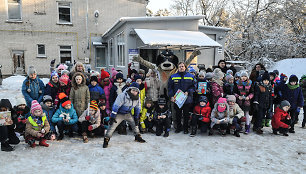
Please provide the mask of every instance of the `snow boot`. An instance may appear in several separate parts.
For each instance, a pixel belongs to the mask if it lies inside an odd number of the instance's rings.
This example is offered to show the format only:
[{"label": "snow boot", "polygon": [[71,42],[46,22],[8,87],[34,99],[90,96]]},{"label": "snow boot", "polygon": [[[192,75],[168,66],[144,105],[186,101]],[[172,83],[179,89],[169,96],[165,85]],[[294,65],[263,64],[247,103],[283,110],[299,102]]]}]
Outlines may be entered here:
[{"label": "snow boot", "polygon": [[70,137],[74,137],[73,132],[74,131],[69,131],[68,136]]},{"label": "snow boot", "polygon": [[292,129],[289,129],[289,133],[294,133],[296,132]]},{"label": "snow boot", "polygon": [[157,132],[155,131],[151,128],[150,129],[149,127],[148,132],[155,134]]},{"label": "snow boot", "polygon": [[270,123],[271,119],[265,119],[265,127],[270,127]]},{"label": "snow boot", "polygon": [[222,136],[226,136],[226,130],[220,129],[220,132]]},{"label": "snow boot", "polygon": [[106,137],[105,136],[103,144],[103,148],[107,148],[108,146],[108,145],[110,138]]},{"label": "snow boot", "polygon": [[82,133],[83,138],[83,142],[86,143],[88,143],[88,138],[86,133]]},{"label": "snow boot", "polygon": [[8,142],[9,141],[4,141],[6,142],[1,142],[1,151],[10,152],[10,151],[14,151],[14,148],[11,146],[10,145]]},{"label": "snow boot", "polygon": [[10,138],[9,139],[8,143],[11,144],[16,145],[20,143],[20,141],[18,137],[17,136],[13,136]]},{"label": "snow boot", "polygon": [[41,146],[49,147],[49,144],[46,143],[47,140],[45,139],[41,139],[39,143],[40,147]]},{"label": "snow boot", "polygon": [[305,121],[303,121],[302,124],[302,128],[305,128]]},{"label": "snow boot", "polygon": [[35,140],[36,139],[30,139],[29,138],[28,143],[30,146],[30,147],[35,148],[36,147]]},{"label": "snow boot", "polygon": [[213,129],[210,129],[208,133],[209,136],[213,135]]},{"label": "snow boot", "polygon": [[239,131],[235,130],[234,133],[234,134],[236,137],[240,137]]},{"label": "snow boot", "polygon": [[135,137],[135,141],[137,142],[144,143],[147,142],[143,139],[142,138],[140,134],[137,134]]},{"label": "snow boot", "polygon": [[169,135],[169,131],[165,131],[164,135],[162,136],[164,137],[168,137]]},{"label": "snow boot", "polygon": [[283,136],[290,136],[286,133],[283,133]]},{"label": "snow boot", "polygon": [[264,133],[263,132],[261,128],[258,128],[256,131],[256,133],[260,135]]},{"label": "snow boot", "polygon": [[194,125],[192,128],[191,126],[191,132],[190,137],[194,137],[196,134],[197,129]]},{"label": "snow boot", "polygon": [[262,128],[265,127],[266,121],[266,119],[262,119],[262,125],[261,126]]},{"label": "snow boot", "polygon": [[248,134],[250,131],[250,125],[245,125],[245,132],[243,133]]},{"label": "snow boot", "polygon": [[57,139],[58,140],[62,140],[64,138],[64,134],[62,133],[60,133]]},{"label": "snow boot", "polygon": [[278,135],[278,133],[276,129],[273,129],[273,133],[274,135]]}]

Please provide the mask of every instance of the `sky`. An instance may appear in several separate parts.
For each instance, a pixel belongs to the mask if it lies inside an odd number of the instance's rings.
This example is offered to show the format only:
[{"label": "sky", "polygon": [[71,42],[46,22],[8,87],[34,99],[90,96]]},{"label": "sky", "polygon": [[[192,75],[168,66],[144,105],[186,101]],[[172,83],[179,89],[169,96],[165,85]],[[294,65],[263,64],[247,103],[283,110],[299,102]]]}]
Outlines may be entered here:
[{"label": "sky", "polygon": [[169,9],[170,5],[172,0],[149,0],[149,4],[148,4],[147,8],[153,11],[153,13],[154,13],[160,9],[165,9],[165,8]]}]

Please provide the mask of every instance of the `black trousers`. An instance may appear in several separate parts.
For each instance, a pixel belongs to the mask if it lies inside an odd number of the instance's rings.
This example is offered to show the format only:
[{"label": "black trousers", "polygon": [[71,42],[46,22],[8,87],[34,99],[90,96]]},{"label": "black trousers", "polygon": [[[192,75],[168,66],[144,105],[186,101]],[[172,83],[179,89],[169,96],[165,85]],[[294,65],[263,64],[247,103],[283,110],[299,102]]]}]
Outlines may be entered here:
[{"label": "black trousers", "polygon": [[103,136],[104,134],[104,128],[103,128],[100,126],[97,128],[91,131],[88,130],[88,127],[92,124],[88,121],[84,121],[81,123],[82,129],[82,133],[86,133],[89,134],[91,132],[95,134],[96,135],[98,135]]},{"label": "black trousers", "polygon": [[156,135],[160,136],[163,132],[163,131],[167,132],[165,131],[170,131],[171,124],[170,124],[171,122],[169,118],[166,118],[162,119],[158,119],[156,122]]},{"label": "black trousers", "polygon": [[[188,130],[188,124],[190,119],[190,115],[189,113],[192,108],[192,104],[185,104],[180,108],[175,104],[176,115],[177,129],[180,130],[184,130],[184,131]],[[182,115],[183,117],[183,126],[181,122],[182,118]]]},{"label": "black trousers", "polygon": [[14,125],[9,125],[11,126],[0,126],[0,142],[3,143],[7,141],[7,140],[15,142],[18,144],[20,142],[18,138],[15,133],[14,129]]},{"label": "black trousers", "polygon": [[226,130],[228,125],[227,123],[222,123],[224,124],[220,123],[222,124],[215,124],[213,127],[213,129],[217,129]]},{"label": "black trousers", "polygon": [[70,132],[78,132],[78,127],[77,123],[76,123],[72,125],[70,125],[64,124],[64,121],[58,121],[60,122],[56,122],[58,123],[56,124],[59,130],[59,133],[62,134],[63,134],[64,130],[65,129],[69,131]]},{"label": "black trousers", "polygon": [[297,109],[290,109],[288,112],[291,117],[291,121],[290,126],[291,126],[290,130],[294,130],[295,121],[297,120],[298,116],[299,113],[295,110]]},{"label": "black trousers", "polygon": [[259,107],[256,115],[256,118],[254,126],[255,129],[258,129],[262,127],[262,121],[267,112],[267,109],[265,108]]}]

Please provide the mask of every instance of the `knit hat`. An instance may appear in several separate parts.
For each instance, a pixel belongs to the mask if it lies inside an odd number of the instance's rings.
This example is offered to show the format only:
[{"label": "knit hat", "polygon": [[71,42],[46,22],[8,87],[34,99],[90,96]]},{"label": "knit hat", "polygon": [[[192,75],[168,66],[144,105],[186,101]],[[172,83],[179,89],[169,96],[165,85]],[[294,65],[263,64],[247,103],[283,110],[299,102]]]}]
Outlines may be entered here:
[{"label": "knit hat", "polygon": [[142,77],[138,74],[135,74],[134,77],[135,82],[137,79],[141,79],[142,81]]},{"label": "knit hat", "polygon": [[124,79],[123,76],[123,74],[121,73],[117,73],[116,75],[116,79]]},{"label": "knit hat", "polygon": [[48,101],[52,102],[53,101],[51,96],[49,95],[44,95],[43,98],[43,103],[50,102]]},{"label": "knit hat", "polygon": [[139,84],[135,82],[131,82],[133,83],[129,86],[131,87],[135,87],[139,89]]},{"label": "knit hat", "polygon": [[205,77],[205,72],[204,71],[200,71],[198,75],[198,76],[202,76]]},{"label": "knit hat", "polygon": [[58,77],[59,76],[57,72],[56,71],[52,71],[51,76],[51,80],[53,76],[57,76]]},{"label": "knit hat", "polygon": [[286,106],[292,106],[290,104],[287,100],[283,100],[280,105],[280,107],[281,109]]},{"label": "knit hat", "polygon": [[280,79],[282,81],[288,76],[286,75],[282,73],[281,72]]},{"label": "knit hat", "polygon": [[149,103],[150,103],[152,108],[154,107],[154,104],[151,98],[146,98],[145,102],[145,106]]},{"label": "knit hat", "polygon": [[166,99],[162,97],[160,98],[158,98],[158,105],[166,105]]},{"label": "knit hat", "polygon": [[94,110],[98,110],[98,106],[96,101],[94,100],[92,100],[90,104],[90,108]]},{"label": "knit hat", "polygon": [[71,104],[71,102],[68,97],[65,93],[60,93],[59,96],[60,102],[62,105],[62,107],[64,107],[68,104]]},{"label": "knit hat", "polygon": [[57,68],[57,69],[66,70],[68,68],[67,65],[63,64],[60,64]]},{"label": "knit hat", "polygon": [[207,103],[207,101],[208,101],[206,96],[200,96],[199,98],[199,102],[203,102]]},{"label": "knit hat", "polygon": [[238,78],[242,76],[241,75],[240,72],[236,72],[238,73],[235,73],[234,78]]},{"label": "knit hat", "polygon": [[91,73],[90,77],[91,76],[96,76],[98,79],[100,77],[100,73],[97,71],[92,70]]},{"label": "knit hat", "polygon": [[139,74],[144,74],[145,76],[145,70],[141,69],[139,69]]},{"label": "knit hat", "polygon": [[212,72],[208,72],[207,74],[206,72],[206,79],[210,80],[211,79],[215,76],[214,75]]},{"label": "knit hat", "polygon": [[277,75],[279,75],[279,71],[277,70],[272,71]]},{"label": "knit hat", "polygon": [[220,70],[222,69],[217,68],[213,71],[214,77],[212,78],[218,79],[222,79],[224,77],[224,73]]},{"label": "knit hat", "polygon": [[222,98],[220,97],[217,102],[219,104],[223,104],[221,103],[225,104],[227,102],[226,98]]},{"label": "knit hat", "polygon": [[99,107],[104,106],[106,106],[106,102],[104,101],[100,101],[98,105]]},{"label": "knit hat", "polygon": [[247,72],[245,71],[243,71],[240,73],[240,77],[249,77]]},{"label": "knit hat", "polygon": [[301,81],[304,81],[302,80],[306,79],[306,75],[304,75],[301,77]]},{"label": "knit hat", "polygon": [[16,97],[16,106],[22,105],[22,104],[26,105],[26,102],[23,96],[18,96],[20,97]]},{"label": "knit hat", "polygon": [[116,76],[118,73],[115,69],[114,67],[112,68],[111,69],[111,73],[112,77]]},{"label": "knit hat", "polygon": [[68,76],[69,76],[70,72],[67,70],[62,70],[61,73],[61,75],[65,75],[64,74]]},{"label": "knit hat", "polygon": [[90,82],[94,81],[98,82],[98,80],[97,76],[91,76],[90,78]]},{"label": "knit hat", "polygon": [[133,69],[131,71],[131,75],[132,73],[137,74],[138,73],[137,70]]},{"label": "knit hat", "polygon": [[262,81],[266,80],[270,81],[270,77],[269,73],[265,72],[262,76]]},{"label": "knit hat", "polygon": [[101,71],[101,77],[102,81],[103,79],[108,78],[110,77],[109,73],[102,68]]},{"label": "knit hat", "polygon": [[233,71],[230,69],[226,71],[226,74],[230,74],[233,75]]},{"label": "knit hat", "polygon": [[227,82],[231,79],[235,79],[234,78],[231,74],[227,74],[229,75],[226,75],[225,79]]},{"label": "knit hat", "polygon": [[292,82],[298,82],[298,80],[297,76],[293,74],[294,75],[291,75],[289,79],[289,83]]},{"label": "knit hat", "polygon": [[236,102],[236,97],[233,95],[227,95],[227,98],[226,96],[228,103],[229,101]]},{"label": "knit hat", "polygon": [[65,74],[61,76],[59,80],[61,82],[65,84],[66,86],[68,83],[69,79],[68,75]]},{"label": "knit hat", "polygon": [[39,111],[43,112],[42,109],[41,105],[36,101],[38,100],[33,100],[31,106],[31,114],[34,115],[34,111],[37,110],[41,110]]},{"label": "knit hat", "polygon": [[276,74],[273,72],[269,72],[269,76],[273,76],[275,80]]},{"label": "knit hat", "polygon": [[196,73],[196,70],[191,66],[189,66],[189,73]]},{"label": "knit hat", "polygon": [[27,74],[29,76],[33,74],[37,74],[37,72],[35,68],[33,67],[35,66],[29,66]]}]

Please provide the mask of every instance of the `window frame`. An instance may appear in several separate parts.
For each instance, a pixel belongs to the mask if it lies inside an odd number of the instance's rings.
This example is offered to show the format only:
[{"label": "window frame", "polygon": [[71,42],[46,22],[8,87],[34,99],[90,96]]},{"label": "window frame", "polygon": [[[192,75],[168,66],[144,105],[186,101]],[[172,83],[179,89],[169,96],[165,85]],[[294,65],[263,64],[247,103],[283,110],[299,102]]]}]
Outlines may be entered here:
[{"label": "window frame", "polygon": [[115,58],[114,55],[114,39],[112,38],[108,40],[108,45],[109,59],[109,66],[114,66],[115,63],[114,58]]},{"label": "window frame", "polygon": [[[73,63],[74,60],[73,55],[73,45],[58,45],[59,47],[59,59],[61,63],[61,51],[71,51],[71,62],[69,63]],[[61,49],[61,46],[70,46],[70,49]]]},{"label": "window frame", "polygon": [[[72,2],[61,1],[57,1],[57,15],[58,13],[57,18],[57,24],[62,25],[70,25],[74,24],[72,22]],[[70,22],[61,22],[60,19],[60,15],[59,8],[69,8],[70,12]],[[68,4],[69,2],[69,7],[67,6],[60,5],[60,3],[66,3]]]},{"label": "window frame", "polygon": [[[46,58],[47,56],[46,57],[46,45],[44,44],[38,44],[36,45],[37,47],[37,57],[40,58]],[[40,46],[43,45],[44,47],[44,51],[45,53],[43,54],[39,54],[39,46]]]},{"label": "window frame", "polygon": [[23,20],[22,15],[23,17],[22,12],[22,0],[19,0],[19,7],[20,15],[20,19],[10,19],[9,16],[9,4],[13,4],[8,2],[9,0],[4,1],[6,2],[6,9],[7,17],[6,22],[23,22]]},{"label": "window frame", "polygon": [[[127,66],[125,64],[126,60],[125,49],[126,49],[125,36],[124,31],[123,31],[118,34],[117,34],[116,38],[117,42],[116,49],[118,57],[117,58],[117,67],[123,67]],[[120,62],[120,58],[122,58],[122,62]],[[121,41],[123,42],[119,42],[119,40]],[[120,54],[121,52],[121,56]]]}]

